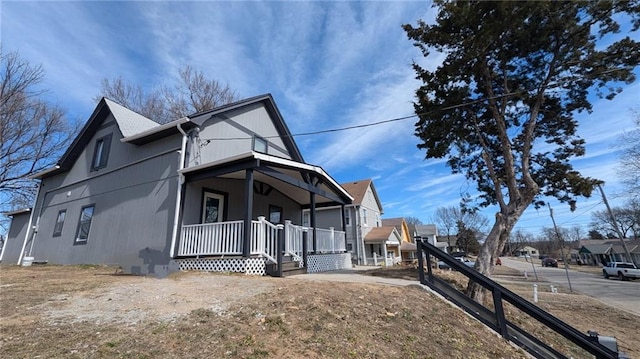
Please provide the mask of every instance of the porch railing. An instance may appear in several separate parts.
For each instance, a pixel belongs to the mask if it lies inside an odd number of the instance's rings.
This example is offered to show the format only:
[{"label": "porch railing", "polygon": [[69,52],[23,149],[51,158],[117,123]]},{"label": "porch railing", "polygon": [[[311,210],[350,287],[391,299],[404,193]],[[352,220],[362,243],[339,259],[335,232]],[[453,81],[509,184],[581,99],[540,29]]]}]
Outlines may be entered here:
[{"label": "porch railing", "polygon": [[239,221],[223,222],[188,225],[184,225],[182,229],[178,255],[182,256],[205,255],[242,255],[242,241],[244,230],[244,221]]},{"label": "porch railing", "polygon": [[[221,222],[203,224],[183,225],[178,251],[178,256],[237,255],[242,255],[244,232],[244,221]],[[269,222],[263,217],[259,217],[258,220],[252,220],[252,227],[251,254],[264,256],[275,263],[277,256],[277,243],[278,231],[285,230],[285,253],[294,256],[298,260],[303,256],[302,241],[304,232],[307,231],[308,235],[307,247],[309,252],[313,252],[313,229],[306,227],[295,225],[288,221],[284,225],[275,225]],[[316,244],[316,253],[338,253],[346,251],[345,232],[332,229],[324,229],[316,228],[317,237]]]},{"label": "porch railing", "polygon": [[[265,217],[258,217],[258,221],[252,221],[252,231],[251,254],[259,254],[268,258],[271,262],[276,262],[277,250],[278,231],[283,229],[281,225],[275,225],[265,220]],[[239,241],[243,241],[241,237]]]}]

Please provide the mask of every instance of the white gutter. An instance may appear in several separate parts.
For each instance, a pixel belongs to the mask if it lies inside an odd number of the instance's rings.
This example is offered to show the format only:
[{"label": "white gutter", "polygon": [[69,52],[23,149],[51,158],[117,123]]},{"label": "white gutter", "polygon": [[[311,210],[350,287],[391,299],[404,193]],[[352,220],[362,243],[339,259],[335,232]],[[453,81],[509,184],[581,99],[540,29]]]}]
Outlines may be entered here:
[{"label": "white gutter", "polygon": [[[34,206],[32,211],[31,212],[25,237],[21,251],[19,257],[17,264],[17,266],[21,264],[28,240],[30,233],[31,235],[33,217],[35,212],[36,212],[37,204],[39,198],[39,194],[41,189],[42,182],[41,181],[38,185],[37,193],[36,194]],[[55,166],[58,167],[59,169],[59,166]]]},{"label": "white gutter", "polygon": [[174,221],[173,225],[171,242],[170,253],[170,257],[173,258],[175,257],[175,247],[177,240],[177,235],[179,223],[179,217],[181,208],[182,194],[182,187],[184,183],[184,174],[181,172],[184,167],[185,158],[186,154],[187,139],[187,135],[181,127],[181,120],[178,120],[176,127],[182,135],[182,140],[181,147],[179,164],[178,169],[178,183],[176,197],[176,206],[174,214]]},{"label": "white gutter", "polygon": [[[14,211],[8,212],[7,212],[2,213],[6,216],[14,216],[18,214],[30,212],[32,208],[25,208],[27,209],[22,209]],[[7,238],[6,236],[5,241],[1,250],[0,251],[0,261],[1,263],[6,248],[6,244],[8,240],[8,232],[7,234]]]},{"label": "white gutter", "polygon": [[28,176],[29,179],[38,179],[45,175],[49,173],[60,169],[60,167],[59,165],[55,165],[54,167],[41,171],[32,175]]},{"label": "white gutter", "polygon": [[120,141],[124,143],[136,140],[162,131],[173,127],[177,127],[180,132],[184,133],[181,128],[180,125],[190,121],[189,117],[184,117],[174,121],[170,122],[166,124],[160,125],[139,133],[129,136],[122,138]]}]

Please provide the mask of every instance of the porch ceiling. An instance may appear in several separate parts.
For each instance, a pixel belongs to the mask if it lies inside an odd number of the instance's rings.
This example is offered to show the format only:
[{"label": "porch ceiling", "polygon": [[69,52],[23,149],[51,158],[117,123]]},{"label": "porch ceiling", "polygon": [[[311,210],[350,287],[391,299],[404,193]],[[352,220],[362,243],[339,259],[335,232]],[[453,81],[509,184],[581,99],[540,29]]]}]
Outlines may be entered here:
[{"label": "porch ceiling", "polygon": [[244,180],[246,176],[246,169],[254,169],[254,191],[267,191],[272,188],[282,193],[303,206],[311,203],[310,193],[315,193],[316,204],[327,204],[331,203],[348,204],[354,199],[334,180],[319,167],[259,153],[253,152],[225,160],[187,168],[179,171],[184,174],[187,182],[210,178],[222,178]]}]

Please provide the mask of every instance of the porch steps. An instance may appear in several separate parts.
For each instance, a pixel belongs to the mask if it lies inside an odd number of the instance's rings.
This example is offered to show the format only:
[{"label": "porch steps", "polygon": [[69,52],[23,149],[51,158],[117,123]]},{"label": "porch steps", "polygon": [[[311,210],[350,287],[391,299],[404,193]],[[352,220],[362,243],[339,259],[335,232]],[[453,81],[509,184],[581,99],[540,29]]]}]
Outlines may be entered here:
[{"label": "porch steps", "polygon": [[[299,274],[307,274],[307,268],[305,267],[300,268],[298,262],[292,261],[286,261],[283,263],[282,276],[283,277]],[[276,263],[270,263],[266,265],[266,273],[271,276],[278,277],[278,269]]]}]

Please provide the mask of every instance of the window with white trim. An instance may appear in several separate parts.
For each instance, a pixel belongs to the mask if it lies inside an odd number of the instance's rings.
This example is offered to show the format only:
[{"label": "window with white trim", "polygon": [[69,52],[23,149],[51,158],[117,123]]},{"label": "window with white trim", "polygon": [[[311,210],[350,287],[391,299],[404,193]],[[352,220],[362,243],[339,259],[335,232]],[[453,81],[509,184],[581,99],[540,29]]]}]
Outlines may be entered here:
[{"label": "window with white trim", "polygon": [[363,224],[367,224],[367,211],[364,207],[362,210],[363,216]]},{"label": "window with white trim", "polygon": [[350,211],[349,209],[345,209],[345,224],[346,226],[350,226],[351,224],[350,215]]}]

